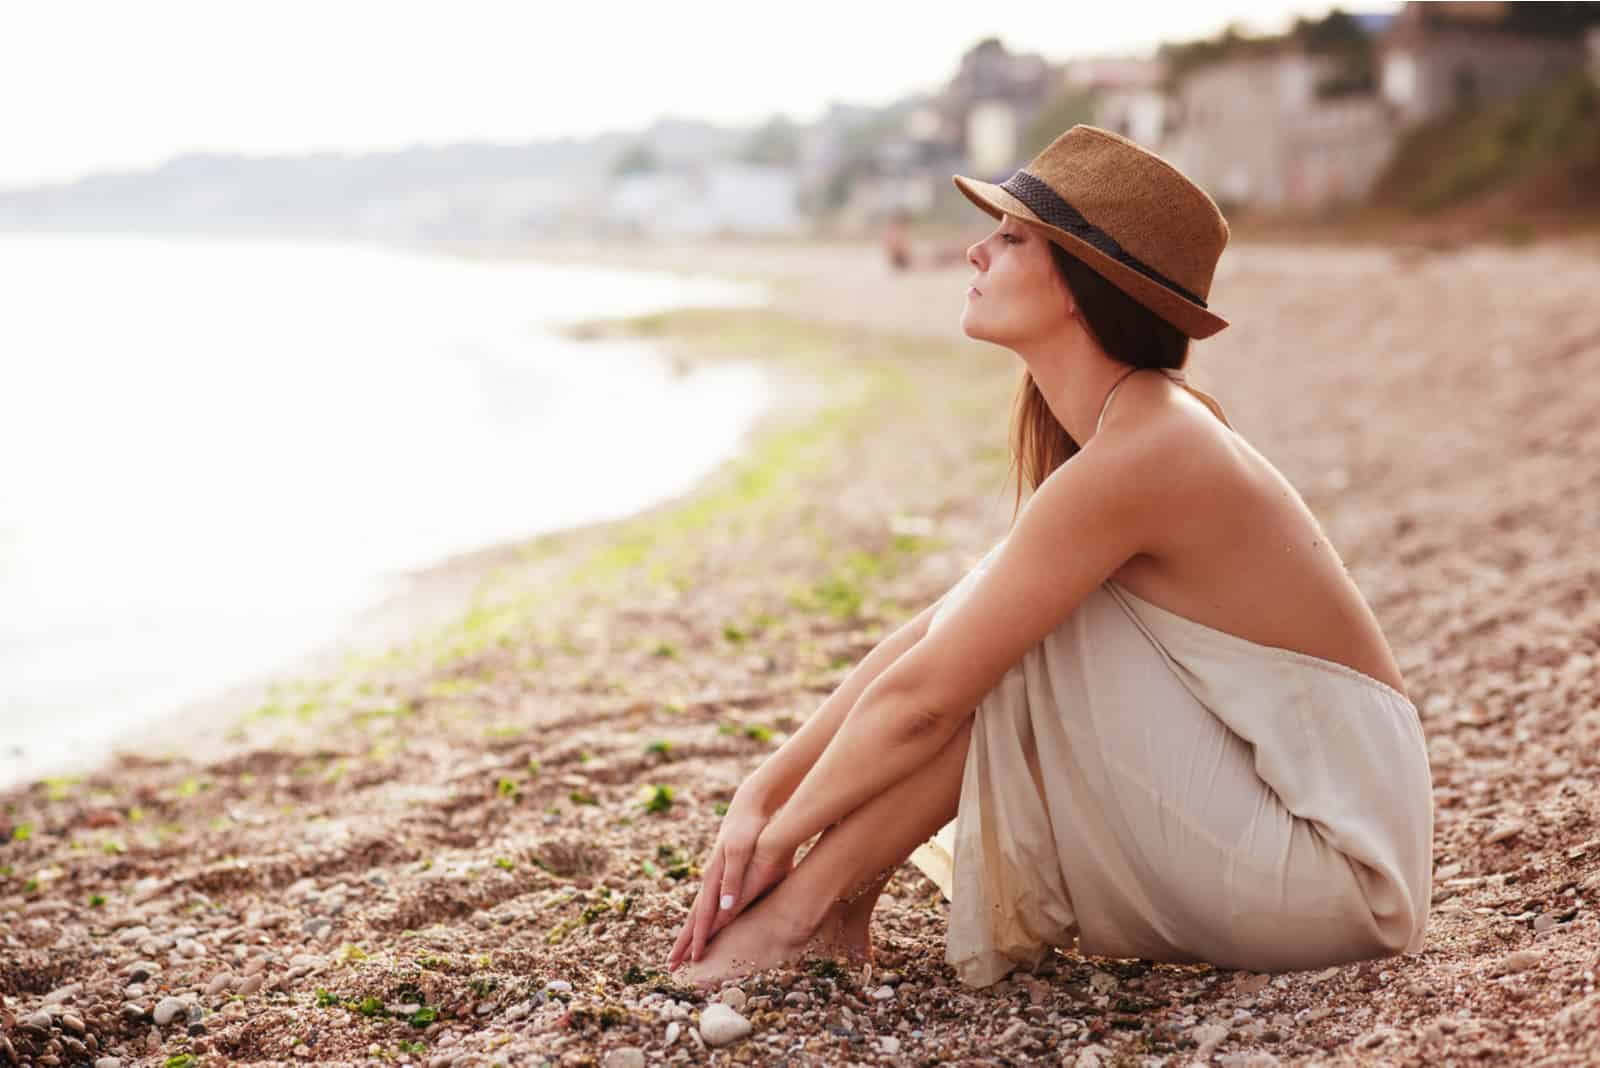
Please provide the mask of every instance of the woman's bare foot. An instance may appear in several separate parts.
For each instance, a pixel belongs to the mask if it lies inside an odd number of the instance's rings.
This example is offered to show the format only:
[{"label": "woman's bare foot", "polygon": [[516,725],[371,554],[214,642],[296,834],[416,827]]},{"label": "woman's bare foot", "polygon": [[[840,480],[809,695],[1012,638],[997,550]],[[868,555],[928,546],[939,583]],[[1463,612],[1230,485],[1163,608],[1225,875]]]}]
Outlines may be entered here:
[{"label": "woman's bare foot", "polygon": [[807,932],[782,915],[780,898],[774,892],[755,902],[707,942],[702,960],[684,962],[671,973],[674,979],[712,989],[727,979],[741,977],[798,960],[812,954],[847,957],[859,961],[871,960],[870,935],[843,904],[835,907],[815,930]]}]

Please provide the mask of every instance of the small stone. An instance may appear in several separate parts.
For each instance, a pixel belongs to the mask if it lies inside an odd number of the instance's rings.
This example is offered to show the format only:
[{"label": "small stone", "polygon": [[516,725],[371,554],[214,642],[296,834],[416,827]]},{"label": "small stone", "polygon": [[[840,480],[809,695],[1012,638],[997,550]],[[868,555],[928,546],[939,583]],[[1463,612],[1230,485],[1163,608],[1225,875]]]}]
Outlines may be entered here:
[{"label": "small stone", "polygon": [[804,993],[800,991],[793,991],[785,995],[783,1004],[793,1007],[802,1009],[808,1006],[809,1002],[809,997]]},{"label": "small stone", "polygon": [[746,1007],[747,997],[744,991],[736,986],[732,986],[720,992],[720,1001],[736,1011],[742,1010]]},{"label": "small stone", "polygon": [[1483,840],[1488,844],[1494,844],[1508,840],[1522,833],[1525,825],[1520,821],[1515,819],[1502,821],[1490,830]]},{"label": "small stone", "polygon": [[94,1068],[121,1068],[121,1062],[120,1058],[112,1056],[108,1056],[97,1059],[94,1063]]},{"label": "small stone", "polygon": [[232,985],[234,978],[230,972],[222,971],[212,977],[206,988],[207,996],[214,996],[221,993]]},{"label": "small stone", "polygon": [[1555,927],[1558,922],[1557,917],[1551,913],[1543,913],[1534,918],[1533,923],[1533,928],[1536,933],[1542,933]]},{"label": "small stone", "polygon": [[48,992],[42,1000],[43,1005],[59,1004],[72,999],[81,991],[81,984],[69,984]]},{"label": "small stone", "polygon": [[545,986],[546,990],[554,991],[569,992],[573,989],[570,982],[565,980],[555,979],[547,982]]},{"label": "small stone", "polygon": [[66,1028],[78,1034],[84,1034],[86,1029],[82,1019],[71,1013],[63,1013],[60,1017],[61,1024]]},{"label": "small stone", "polygon": [[259,973],[243,977],[237,986],[237,992],[244,996],[251,996],[259,991],[264,981],[264,976]]},{"label": "small stone", "polygon": [[49,1013],[41,1011],[25,1017],[22,1022],[23,1026],[36,1031],[47,1034],[51,1028],[52,1019]]},{"label": "small stone", "polygon": [[1092,992],[1098,995],[1108,994],[1117,989],[1118,984],[1116,978],[1108,973],[1097,970],[1091,975],[1089,984]]},{"label": "small stone", "polygon": [[1541,955],[1537,950],[1529,949],[1524,949],[1511,952],[1503,959],[1502,963],[1506,971],[1517,973],[1526,971],[1536,966],[1540,961]]},{"label": "small stone", "polygon": [[121,1009],[121,1013],[124,1019],[130,1022],[136,1022],[143,1019],[147,1011],[143,1005],[137,1002],[130,1001],[123,1004]]},{"label": "small stone", "polygon": [[1004,1031],[999,1035],[995,1041],[996,1045],[1002,1045],[1010,1041],[1023,1031],[1026,1025],[1022,1019],[1017,1019]]},{"label": "small stone", "polygon": [[1111,1050],[1103,1045],[1092,1044],[1079,1051],[1077,1056],[1073,1063],[1073,1068],[1104,1068],[1112,1055]]},{"label": "small stone", "polygon": [[901,1044],[899,1038],[892,1036],[881,1036],[878,1041],[879,1047],[881,1052],[887,1055],[893,1055],[898,1054]]},{"label": "small stone", "polygon": [[1250,974],[1242,977],[1235,983],[1235,992],[1240,995],[1253,995],[1263,990],[1271,980],[1271,976],[1266,974]]},{"label": "small stone", "polygon": [[1228,1028],[1220,1024],[1202,1024],[1190,1029],[1188,1033],[1188,1038],[1197,1044],[1196,1057],[1201,1060],[1208,1060],[1215,1051],[1228,1037]]},{"label": "small stone", "polygon": [[146,961],[139,961],[130,966],[128,976],[129,982],[140,983],[161,972],[160,966],[154,962]]},{"label": "small stone", "polygon": [[895,996],[895,989],[891,986],[887,985],[883,985],[872,991],[871,995],[873,999],[880,1001],[888,1000]]},{"label": "small stone", "polygon": [[187,1005],[181,1000],[175,997],[165,997],[157,1004],[153,1012],[153,1019],[157,1026],[162,1027],[166,1026],[181,1014],[187,1016]]},{"label": "small stone", "polygon": [[675,1020],[669,1022],[665,1032],[664,1044],[669,1047],[674,1044],[679,1035],[681,1028],[679,1021]]},{"label": "small stone", "polygon": [[1225,1068],[1275,1068],[1280,1062],[1276,1056],[1266,1051],[1250,1051],[1224,1055],[1219,1059],[1219,1063]]},{"label": "small stone", "polygon": [[729,1006],[718,1002],[708,1004],[701,1012],[699,1023],[700,1035],[707,1044],[716,1047],[724,1046],[748,1036],[753,1030],[752,1024]]},{"label": "small stone", "polygon": [[636,1047],[622,1047],[612,1050],[606,1055],[602,1063],[602,1068],[644,1068],[646,1062],[644,1052]]}]

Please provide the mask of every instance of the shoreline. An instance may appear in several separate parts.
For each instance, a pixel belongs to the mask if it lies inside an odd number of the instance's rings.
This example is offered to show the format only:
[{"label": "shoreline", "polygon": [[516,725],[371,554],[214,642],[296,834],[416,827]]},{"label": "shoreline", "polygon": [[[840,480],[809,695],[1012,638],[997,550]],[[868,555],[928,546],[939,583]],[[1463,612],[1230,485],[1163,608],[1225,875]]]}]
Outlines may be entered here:
[{"label": "shoreline", "polygon": [[[350,669],[352,661],[379,657],[395,648],[420,641],[467,612],[489,577],[544,545],[605,540],[614,529],[679,505],[725,473],[751,441],[785,422],[785,414],[774,406],[755,418],[724,457],[687,489],[663,496],[626,515],[556,527],[463,550],[385,579],[387,592],[345,621],[333,638],[213,692],[195,698],[120,734],[120,741],[45,774],[0,781],[0,791],[83,778],[122,759],[186,759],[203,763],[220,759],[238,749],[239,721],[292,680],[332,676]],[[723,362],[715,357],[663,350],[655,355],[679,373]],[[551,332],[580,338],[585,328],[554,327]],[[803,390],[791,379],[787,384],[790,395]]]}]

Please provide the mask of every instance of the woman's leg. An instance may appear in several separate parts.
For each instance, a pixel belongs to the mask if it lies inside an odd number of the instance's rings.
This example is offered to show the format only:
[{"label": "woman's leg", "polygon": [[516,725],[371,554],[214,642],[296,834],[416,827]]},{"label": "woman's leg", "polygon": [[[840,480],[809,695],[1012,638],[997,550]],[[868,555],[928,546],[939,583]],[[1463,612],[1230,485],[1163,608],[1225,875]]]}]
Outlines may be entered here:
[{"label": "woman's leg", "polygon": [[871,910],[885,882],[916,848],[956,816],[974,717],[970,714],[932,760],[867,802],[824,831],[792,871],[708,942],[703,960],[689,966],[689,981],[708,981],[776,965],[799,956],[812,943],[866,947]]}]

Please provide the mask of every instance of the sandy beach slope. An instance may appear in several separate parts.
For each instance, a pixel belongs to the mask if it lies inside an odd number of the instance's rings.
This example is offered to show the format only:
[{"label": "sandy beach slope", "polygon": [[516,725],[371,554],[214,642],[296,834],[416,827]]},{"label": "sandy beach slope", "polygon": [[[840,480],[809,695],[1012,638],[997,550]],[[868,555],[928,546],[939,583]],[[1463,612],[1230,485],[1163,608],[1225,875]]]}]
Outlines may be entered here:
[{"label": "sandy beach slope", "polygon": [[692,492],[635,517],[484,551],[421,575],[418,596],[371,619],[340,654],[209,708],[204,723],[79,777],[25,785],[0,793],[0,1062],[51,1064],[449,1064],[1191,1064],[1579,1064],[1600,1061],[1600,493],[1600,251],[1586,243],[1436,249],[1238,244],[1225,254],[1213,297],[1235,326],[1196,347],[1190,375],[1302,492],[1384,624],[1429,737],[1437,820],[1434,914],[1422,954],[1276,977],[1055,954],[1039,972],[969,992],[943,963],[944,902],[920,871],[903,865],[874,921],[876,960],[867,967],[818,960],[744,981],[730,999],[754,1030],[726,1047],[708,1047],[696,1026],[707,1000],[660,973],[720,816],[737,783],[816,707],[885,630],[940,595],[1004,529],[1010,513],[1004,421],[1019,368],[1010,353],[964,339],[957,325],[967,268],[894,275],[871,244],[755,242],[611,246],[566,242],[469,251],[776,280],[773,309],[683,311],[585,328],[654,337],[683,360],[763,359],[793,384],[741,455]]}]

